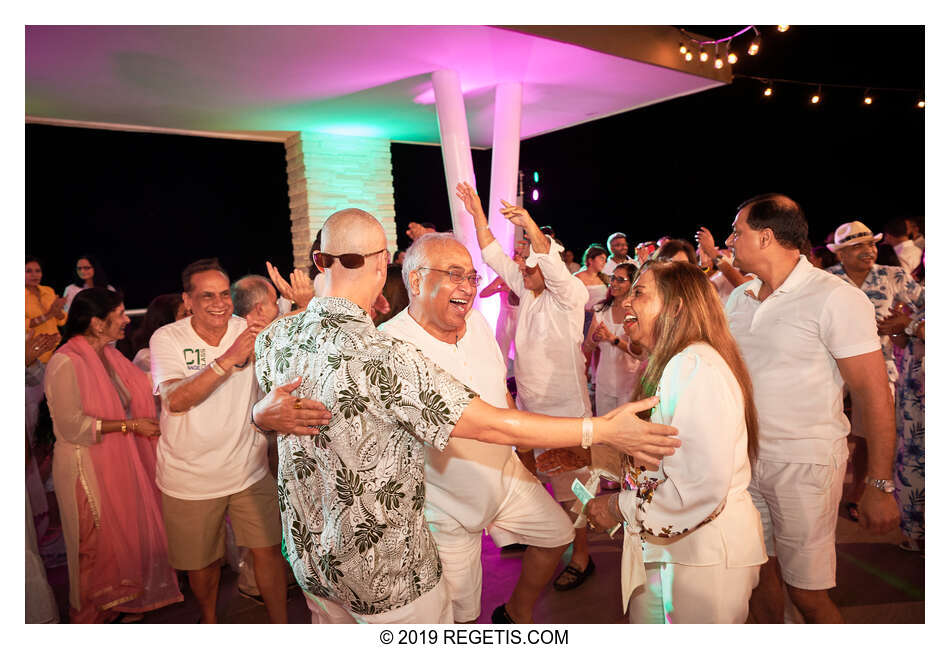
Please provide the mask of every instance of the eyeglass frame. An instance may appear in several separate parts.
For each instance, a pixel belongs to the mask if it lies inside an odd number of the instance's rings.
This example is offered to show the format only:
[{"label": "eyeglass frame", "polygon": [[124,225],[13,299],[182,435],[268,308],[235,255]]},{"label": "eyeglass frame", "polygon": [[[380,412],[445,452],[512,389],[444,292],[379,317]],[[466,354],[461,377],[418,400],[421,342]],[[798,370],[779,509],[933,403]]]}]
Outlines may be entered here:
[{"label": "eyeglass frame", "polygon": [[612,283],[616,280],[620,280],[621,284],[623,282],[632,282],[632,278],[628,277],[624,277],[615,275],[611,275],[609,279],[609,283]]},{"label": "eyeglass frame", "polygon": [[[358,269],[365,265],[366,258],[385,252],[388,254],[388,249],[384,248],[374,252],[364,254],[358,253],[343,253],[335,255],[318,250],[313,251],[311,257],[313,262],[318,268],[327,269],[332,266],[334,260],[339,260],[343,267],[349,269]],[[359,263],[355,265],[349,265],[343,261],[343,257],[360,257]],[[318,255],[322,255],[331,258],[331,263],[324,265],[318,261]]]},{"label": "eyeglass frame", "polygon": [[[420,267],[415,270],[432,270],[447,274],[452,282],[457,285],[462,285],[463,280],[467,280],[472,286],[477,287],[483,278],[480,275],[474,272],[470,274],[464,274],[458,270],[446,270],[429,267]],[[455,274],[457,274],[461,277],[456,281],[455,278]]]}]

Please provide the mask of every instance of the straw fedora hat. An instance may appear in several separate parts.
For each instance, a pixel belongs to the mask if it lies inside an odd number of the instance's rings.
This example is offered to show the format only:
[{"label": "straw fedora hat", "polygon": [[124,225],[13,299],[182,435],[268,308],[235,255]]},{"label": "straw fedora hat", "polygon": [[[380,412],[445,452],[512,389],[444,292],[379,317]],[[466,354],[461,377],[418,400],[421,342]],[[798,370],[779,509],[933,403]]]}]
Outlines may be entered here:
[{"label": "straw fedora hat", "polygon": [[830,251],[835,252],[841,248],[869,241],[879,242],[883,235],[880,233],[873,235],[868,227],[859,221],[853,221],[842,225],[837,228],[834,235],[834,243],[830,243],[826,246]]}]

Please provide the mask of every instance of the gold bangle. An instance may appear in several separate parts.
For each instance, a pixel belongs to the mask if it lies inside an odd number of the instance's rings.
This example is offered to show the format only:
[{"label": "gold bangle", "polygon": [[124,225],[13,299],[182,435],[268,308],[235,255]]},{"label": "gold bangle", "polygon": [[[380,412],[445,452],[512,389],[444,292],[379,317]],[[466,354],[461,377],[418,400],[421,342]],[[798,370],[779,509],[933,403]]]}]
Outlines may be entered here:
[{"label": "gold bangle", "polygon": [[124,420],[122,420],[120,429],[122,433],[126,433],[127,431],[127,422]]}]

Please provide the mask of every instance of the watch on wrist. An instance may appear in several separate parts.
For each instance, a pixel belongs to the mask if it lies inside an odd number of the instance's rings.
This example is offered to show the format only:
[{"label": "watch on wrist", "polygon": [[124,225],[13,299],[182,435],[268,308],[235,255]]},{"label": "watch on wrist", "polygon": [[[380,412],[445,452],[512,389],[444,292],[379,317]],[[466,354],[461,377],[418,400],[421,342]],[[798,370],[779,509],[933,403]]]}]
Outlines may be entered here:
[{"label": "watch on wrist", "polygon": [[865,484],[874,487],[887,494],[892,494],[895,490],[895,485],[893,481],[888,479],[873,479],[869,477],[865,477]]},{"label": "watch on wrist", "polygon": [[611,341],[611,344],[615,346],[619,346],[620,342],[620,338],[618,336]]}]

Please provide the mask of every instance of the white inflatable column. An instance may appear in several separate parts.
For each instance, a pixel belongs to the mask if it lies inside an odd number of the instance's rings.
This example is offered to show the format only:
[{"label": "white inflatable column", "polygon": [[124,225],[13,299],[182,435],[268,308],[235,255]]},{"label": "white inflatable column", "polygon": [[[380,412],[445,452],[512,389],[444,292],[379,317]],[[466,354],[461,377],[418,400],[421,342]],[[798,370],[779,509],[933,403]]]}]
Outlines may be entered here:
[{"label": "white inflatable column", "polygon": [[[509,258],[514,252],[515,226],[501,214],[501,198],[511,204],[517,204],[517,189],[519,165],[521,116],[522,100],[522,84],[515,81],[496,85],[495,94],[490,195],[487,210],[490,229]],[[497,322],[497,327],[505,326],[503,322],[498,322],[499,302],[494,299],[479,308],[491,324]],[[503,294],[499,299],[506,299]]]}]

